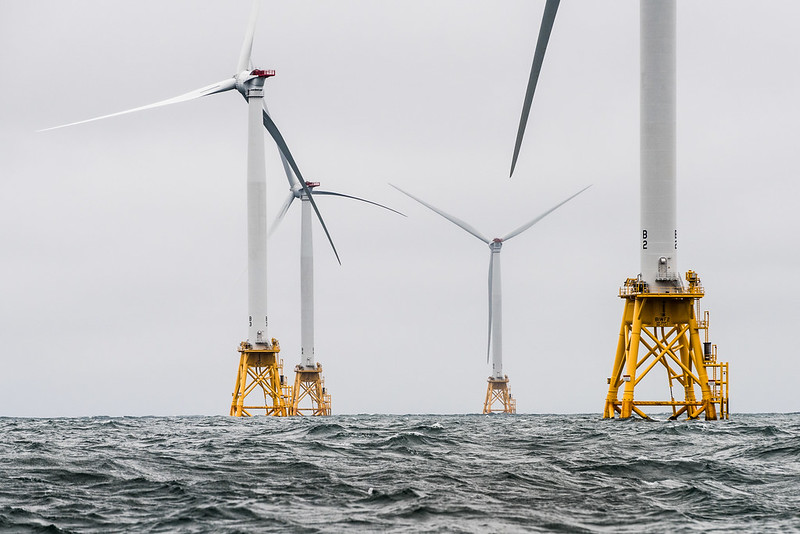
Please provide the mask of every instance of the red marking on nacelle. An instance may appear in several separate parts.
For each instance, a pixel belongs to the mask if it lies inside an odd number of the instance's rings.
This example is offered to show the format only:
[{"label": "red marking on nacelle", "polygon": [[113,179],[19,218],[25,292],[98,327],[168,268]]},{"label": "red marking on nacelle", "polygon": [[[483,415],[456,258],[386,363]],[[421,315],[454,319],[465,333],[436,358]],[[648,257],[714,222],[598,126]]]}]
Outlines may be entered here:
[{"label": "red marking on nacelle", "polygon": [[499,238],[495,238],[494,237],[493,242],[498,243],[502,243],[503,241],[503,239]]},{"label": "red marking on nacelle", "polygon": [[306,185],[310,188],[318,187],[321,184],[318,182],[306,182]]},{"label": "red marking on nacelle", "polygon": [[255,69],[250,73],[251,75],[264,78],[269,77],[275,76],[276,74],[275,70],[267,70]]}]

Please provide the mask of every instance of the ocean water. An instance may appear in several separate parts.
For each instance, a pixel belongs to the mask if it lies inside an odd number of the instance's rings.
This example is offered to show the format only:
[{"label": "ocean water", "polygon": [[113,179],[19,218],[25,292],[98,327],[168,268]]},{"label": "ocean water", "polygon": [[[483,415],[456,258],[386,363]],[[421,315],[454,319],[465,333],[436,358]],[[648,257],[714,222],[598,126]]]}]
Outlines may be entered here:
[{"label": "ocean water", "polygon": [[0,532],[626,532],[800,532],[800,414],[735,415],[730,421],[679,421],[603,420],[595,415],[442,416],[435,415],[365,415],[283,419],[211,417],[73,418],[40,419],[0,418]]}]

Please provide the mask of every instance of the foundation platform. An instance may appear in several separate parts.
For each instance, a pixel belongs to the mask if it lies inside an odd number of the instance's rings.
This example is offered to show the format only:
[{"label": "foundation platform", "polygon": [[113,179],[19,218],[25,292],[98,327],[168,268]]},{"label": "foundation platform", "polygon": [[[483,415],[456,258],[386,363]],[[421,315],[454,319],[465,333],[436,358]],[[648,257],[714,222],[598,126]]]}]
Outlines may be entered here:
[{"label": "foundation platform", "polygon": [[[283,361],[278,358],[280,348],[277,340],[272,338],[270,348],[253,348],[248,342],[242,342],[239,347],[240,359],[230,412],[230,416],[249,416],[261,414],[268,416],[286,416],[290,415],[289,402],[291,395],[291,388],[286,384],[286,380],[283,374]],[[259,403],[263,398],[263,404]]]},{"label": "foundation platform", "polygon": [[[641,281],[629,278],[618,294],[625,302],[618,343],[603,415],[604,418],[628,418],[635,414],[643,418],[650,418],[645,410],[654,407],[666,407],[672,411],[671,420],[684,416],[692,420],[703,416],[708,420],[728,417],[728,362],[717,362],[716,348],[708,340],[708,312],[702,320],[698,320],[699,299],[704,296],[704,290],[696,273],[687,271],[688,288],[680,286],[663,293],[650,293]],[[639,400],[635,398],[635,389],[646,376],[653,374],[654,368],[665,369],[669,391],[669,400]],[[622,401],[618,399],[619,387],[623,387]],[[705,341],[701,341],[700,330],[705,330]]]},{"label": "foundation platform", "polygon": [[510,393],[508,385],[509,380],[507,374],[505,377],[501,379],[490,377],[488,379],[487,391],[483,410],[483,414],[498,413],[516,414],[516,401]]},{"label": "foundation platform", "polygon": [[327,416],[331,415],[331,396],[327,392],[322,374],[322,365],[317,362],[316,367],[308,368],[297,365],[295,369],[295,379],[290,402],[290,415]]}]

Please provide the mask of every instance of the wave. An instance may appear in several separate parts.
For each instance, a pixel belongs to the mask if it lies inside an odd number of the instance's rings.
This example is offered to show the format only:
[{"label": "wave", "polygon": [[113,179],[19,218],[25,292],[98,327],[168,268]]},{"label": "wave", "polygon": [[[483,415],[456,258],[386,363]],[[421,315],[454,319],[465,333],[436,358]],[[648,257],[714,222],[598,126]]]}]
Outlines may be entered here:
[{"label": "wave", "polygon": [[605,421],[593,415],[443,416],[344,416],[282,419],[209,417],[32,419],[0,418],[0,529],[4,532],[104,532],[121,530],[159,532],[339,532],[343,530],[379,531],[528,532],[697,532],[742,530],[785,532],[800,528],[800,414],[736,416],[732,421]]}]

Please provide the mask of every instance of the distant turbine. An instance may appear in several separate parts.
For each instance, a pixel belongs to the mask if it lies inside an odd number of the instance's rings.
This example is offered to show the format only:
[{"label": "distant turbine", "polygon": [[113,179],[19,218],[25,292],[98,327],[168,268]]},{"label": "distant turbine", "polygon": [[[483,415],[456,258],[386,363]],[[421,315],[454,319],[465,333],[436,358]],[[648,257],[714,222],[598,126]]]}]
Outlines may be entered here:
[{"label": "distant turbine", "polygon": [[224,80],[178,96],[151,104],[115,113],[45,129],[39,131],[47,131],[187,101],[235,89],[248,101],[247,192],[248,266],[248,341],[256,346],[271,346],[270,338],[267,332],[267,257],[266,176],[263,127],[267,129],[280,150],[284,165],[288,165],[297,177],[298,187],[305,192],[324,230],[338,261],[339,257],[326,226],[290,151],[277,127],[268,114],[263,97],[263,86],[267,78],[275,75],[275,71],[251,68],[251,53],[260,4],[259,0],[255,0],[236,68],[237,74]]},{"label": "distant turbine", "polygon": [[401,212],[378,203],[361,198],[336,192],[313,189],[319,186],[319,182],[307,182],[307,190],[302,188],[281,154],[284,164],[284,168],[289,185],[290,192],[269,231],[269,236],[275,231],[288,211],[294,199],[301,199],[301,205],[301,294],[301,367],[305,369],[311,369],[315,368],[314,349],[314,302],[313,255],[312,220],[309,204],[313,201],[312,196],[333,196],[351,199],[374,205],[404,216]]},{"label": "distant turbine", "polygon": [[548,43],[560,0],[547,0],[544,11],[528,83],[525,96],[511,165],[510,176],[513,176],[525,131],[534,95]]},{"label": "distant turbine", "polygon": [[492,355],[492,379],[499,380],[504,378],[502,367],[502,302],[500,254],[503,243],[527,230],[546,216],[590,187],[589,185],[527,223],[500,238],[489,239],[467,223],[433,206],[411,194],[393,185],[393,187],[450,221],[488,245],[490,249],[489,276],[489,312],[487,354],[487,364],[489,360],[490,351]]}]

